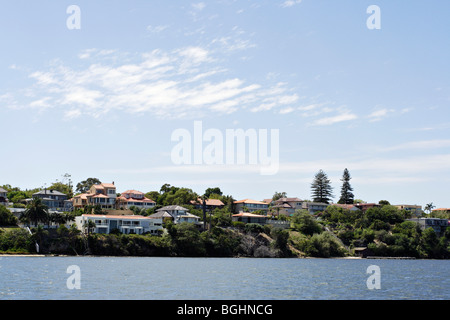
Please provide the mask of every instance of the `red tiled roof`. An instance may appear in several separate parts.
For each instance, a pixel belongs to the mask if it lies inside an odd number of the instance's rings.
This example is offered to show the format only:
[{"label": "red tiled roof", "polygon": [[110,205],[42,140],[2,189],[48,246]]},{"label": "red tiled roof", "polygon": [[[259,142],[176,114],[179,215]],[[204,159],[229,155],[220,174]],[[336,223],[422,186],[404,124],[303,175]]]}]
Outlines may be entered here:
[{"label": "red tiled roof", "polygon": [[[221,200],[217,199],[206,199],[206,205],[213,206],[224,206],[224,204]],[[194,205],[197,204],[202,204],[203,202],[204,201],[200,198],[198,198],[197,201],[193,200],[189,202]]]},{"label": "red tiled roof", "polygon": [[236,204],[241,203],[258,204],[262,204],[267,205],[267,203],[263,202],[250,199],[245,199],[243,200],[235,201],[234,203]]},{"label": "red tiled roof", "polygon": [[137,215],[104,215],[86,214],[81,215],[84,217],[89,217],[106,218],[125,219],[148,219],[148,217]]},{"label": "red tiled roof", "polygon": [[144,195],[144,193],[136,190],[128,190],[121,193],[124,194],[137,194]]},{"label": "red tiled roof", "polygon": [[241,212],[237,214],[232,215],[234,216],[232,217],[260,217],[267,218],[267,216],[254,214],[247,212]]}]

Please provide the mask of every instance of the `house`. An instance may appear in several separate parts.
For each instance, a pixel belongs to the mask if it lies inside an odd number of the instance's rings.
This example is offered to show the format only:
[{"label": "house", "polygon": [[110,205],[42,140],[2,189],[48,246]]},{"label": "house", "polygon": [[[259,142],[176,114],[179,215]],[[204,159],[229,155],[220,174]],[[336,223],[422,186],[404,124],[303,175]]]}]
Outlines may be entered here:
[{"label": "house", "polygon": [[265,225],[267,222],[268,217],[264,215],[259,215],[247,212],[240,212],[240,213],[232,215],[232,221],[236,221],[246,223],[255,223]]},{"label": "house", "polygon": [[302,206],[303,202],[301,199],[297,198],[281,198],[275,201],[274,200],[274,204],[271,208],[272,213],[276,213],[278,215],[282,214],[283,215],[290,216],[294,214],[296,210],[301,209],[302,209]]},{"label": "house", "polygon": [[362,210],[355,205],[353,204],[341,204],[335,203],[337,204],[331,204],[331,206],[335,206],[346,210],[353,211],[358,211]]},{"label": "house", "polygon": [[422,210],[422,206],[418,205],[410,205],[403,204],[399,205],[393,205],[396,207],[400,210],[405,210],[410,212],[414,215],[419,216],[421,215],[423,211]]},{"label": "house", "polygon": [[2,205],[7,206],[9,202],[8,198],[7,197],[7,190],[4,189],[0,187],[0,205]]},{"label": "house", "polygon": [[[219,209],[224,207],[225,205],[221,200],[217,199],[207,199],[205,200],[206,204],[206,210],[208,211],[212,211],[217,208]],[[200,198],[199,198],[195,201],[196,200],[191,200],[190,202],[195,208],[196,209],[203,209],[203,200]]]},{"label": "house", "polygon": [[437,235],[440,236],[446,231],[446,229],[449,225],[449,220],[447,219],[431,218],[410,218],[412,219],[407,219],[407,221],[412,221],[418,223],[421,229],[424,230],[427,228],[433,228]]},{"label": "house", "polygon": [[75,209],[79,209],[83,208],[88,205],[94,206],[99,205],[103,209],[114,209],[116,205],[116,199],[117,197],[116,192],[116,188],[113,181],[113,183],[105,183],[93,185],[87,193],[80,194],[73,197],[73,206]]},{"label": "house", "polygon": [[356,206],[356,207],[363,211],[364,214],[368,209],[376,207],[381,207],[381,205],[374,203],[358,203],[354,205]]},{"label": "house", "polygon": [[435,213],[450,213],[450,208],[436,208],[438,209],[433,209],[432,212]]},{"label": "house", "polygon": [[316,214],[316,213],[325,211],[329,204],[325,203],[317,202],[303,202],[302,207],[302,209],[306,210],[311,214]]},{"label": "house", "polygon": [[[42,203],[48,207],[48,210],[53,211],[64,211],[65,206],[65,202],[68,198],[69,197],[65,194],[55,190],[49,189],[51,190],[45,189],[40,191],[33,194],[32,196],[35,200],[36,199],[38,198],[42,200]],[[31,198],[26,201],[31,202]]]},{"label": "house", "polygon": [[156,213],[149,216],[150,217],[165,219],[170,219],[176,224],[184,222],[192,223],[196,225],[201,225],[204,223],[199,221],[201,218],[188,212],[188,209],[177,205],[172,205],[170,206],[166,206],[156,210]]},{"label": "house", "polygon": [[118,230],[122,233],[127,234],[145,234],[143,233],[158,234],[163,230],[162,223],[162,219],[153,217],[147,217],[136,215],[123,216],[117,215],[98,215],[84,214],[75,218],[75,222],[79,230],[87,232],[87,226],[89,221],[94,222],[95,226],[92,232],[95,233],[108,234],[114,230]]},{"label": "house", "polygon": [[129,209],[133,206],[142,209],[148,209],[152,208],[156,206],[156,202],[146,197],[144,193],[134,190],[127,190],[120,195],[117,199],[117,203],[116,207],[120,209]]},{"label": "house", "polygon": [[235,212],[249,212],[260,211],[260,210],[266,214],[267,214],[268,210],[268,204],[264,202],[250,199],[246,199],[237,201],[234,202],[235,208]]}]

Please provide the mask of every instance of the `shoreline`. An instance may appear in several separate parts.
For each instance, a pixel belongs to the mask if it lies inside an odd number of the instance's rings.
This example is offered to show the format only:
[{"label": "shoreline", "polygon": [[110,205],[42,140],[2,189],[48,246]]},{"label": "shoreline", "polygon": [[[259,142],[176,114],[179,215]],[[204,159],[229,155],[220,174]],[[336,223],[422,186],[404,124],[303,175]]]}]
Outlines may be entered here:
[{"label": "shoreline", "polygon": [[0,258],[5,257],[48,257],[46,258],[56,257],[91,258],[207,258],[240,259],[244,258],[251,259],[312,259],[322,259],[329,260],[327,259],[350,260],[440,260],[450,260],[450,259],[423,259],[411,257],[385,257],[371,256],[366,258],[358,257],[331,257],[327,258],[317,257],[302,257],[280,258],[266,258],[244,257],[192,257],[182,257],[160,256],[113,256],[91,255],[70,255],[48,254],[0,254]]}]

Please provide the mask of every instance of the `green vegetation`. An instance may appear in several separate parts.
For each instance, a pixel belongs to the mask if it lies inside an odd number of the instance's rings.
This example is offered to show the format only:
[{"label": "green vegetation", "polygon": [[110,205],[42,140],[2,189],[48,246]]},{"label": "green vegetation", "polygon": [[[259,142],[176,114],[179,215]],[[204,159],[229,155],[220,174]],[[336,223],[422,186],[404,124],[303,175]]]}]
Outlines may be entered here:
[{"label": "green vegetation", "polygon": [[410,217],[410,213],[404,210],[400,210],[393,206],[389,205],[382,205],[384,206],[368,209],[366,213],[358,211],[352,212],[348,210],[334,206],[328,207],[326,211],[321,215],[322,223],[330,228],[334,233],[343,243],[351,248],[358,247],[367,247],[373,256],[411,257],[420,258],[450,258],[450,227],[439,237],[433,229],[429,228],[422,230],[417,223],[405,220]]},{"label": "green vegetation", "polygon": [[[74,225],[69,228],[65,226],[77,216],[84,213],[103,214],[101,207],[89,206],[71,213],[50,213],[40,199],[33,199],[26,207],[26,211],[17,219],[5,206],[0,206],[0,253],[36,253],[36,243],[39,247],[39,253],[72,255],[163,256],[250,257],[343,257],[353,255],[354,248],[366,248],[370,255],[379,256],[408,257],[446,259],[450,258],[450,227],[438,234],[431,228],[423,230],[417,223],[406,220],[412,216],[409,211],[399,209],[385,200],[380,200],[378,207],[371,208],[364,212],[331,205],[324,211],[313,216],[307,210],[298,210],[291,216],[277,214],[273,219],[290,222],[290,228],[282,229],[268,225],[232,221],[233,204],[234,198],[230,195],[226,195],[217,187],[208,188],[202,196],[187,188],[182,188],[164,184],[159,191],[151,191],[145,194],[157,203],[156,207],[145,210],[135,207],[130,208],[135,214],[148,215],[153,214],[157,209],[167,205],[180,205],[187,208],[189,212],[200,217],[200,221],[204,221],[205,230],[189,223],[173,224],[166,221],[164,233],[157,235],[124,235],[117,230],[108,235],[91,233],[93,226],[86,226],[86,234],[79,231]],[[330,182],[323,171],[319,171],[312,185],[314,201],[328,202],[332,196]],[[22,200],[30,198],[34,190],[23,190],[7,185],[2,187],[8,191],[8,198],[13,200],[15,207],[25,207]],[[343,175],[340,203],[363,202],[355,199],[350,184],[350,174],[346,168]],[[202,198],[219,199],[224,203],[224,207],[205,212],[191,202]],[[431,212],[434,204],[430,203],[424,209],[430,213],[425,216],[450,220],[450,212]],[[77,191],[85,191],[99,179],[89,178],[77,185]],[[32,233],[17,227],[19,221],[29,226],[40,225],[36,228],[31,228]],[[52,184],[68,193],[71,191],[70,184]],[[275,192],[273,200],[286,197],[286,192]],[[46,228],[51,225],[58,228]]]}]

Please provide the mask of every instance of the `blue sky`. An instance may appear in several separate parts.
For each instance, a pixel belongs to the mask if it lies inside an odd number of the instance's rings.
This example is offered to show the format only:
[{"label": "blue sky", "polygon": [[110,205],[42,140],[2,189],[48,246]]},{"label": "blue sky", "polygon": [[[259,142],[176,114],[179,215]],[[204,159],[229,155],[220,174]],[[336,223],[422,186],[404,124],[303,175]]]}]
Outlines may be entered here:
[{"label": "blue sky", "polygon": [[[306,0],[254,1],[40,1],[7,1],[0,12],[0,38],[2,42],[0,65],[0,118],[2,137],[0,183],[27,188],[49,185],[69,172],[75,184],[89,177],[96,177],[105,182],[115,181],[119,192],[134,188],[146,192],[159,189],[163,183],[190,188],[201,194],[206,188],[217,186],[237,199],[251,198],[260,200],[271,197],[275,191],[286,191],[288,196],[310,199],[310,185],[316,172],[322,168],[331,179],[336,202],[339,196],[343,169],[349,169],[356,198],[371,202],[387,199],[394,204],[425,204],[432,202],[439,207],[450,207],[450,65],[447,58],[450,48],[448,12],[450,5],[447,1],[337,1]],[[279,129],[279,171],[273,175],[262,175],[254,165],[175,165],[171,158],[173,132],[180,127],[193,133],[194,121],[202,121],[203,129],[269,129]],[[81,9],[81,30],[69,30],[66,25],[68,7],[73,4]],[[367,8],[374,4],[381,8],[381,30],[367,29]]]}]

